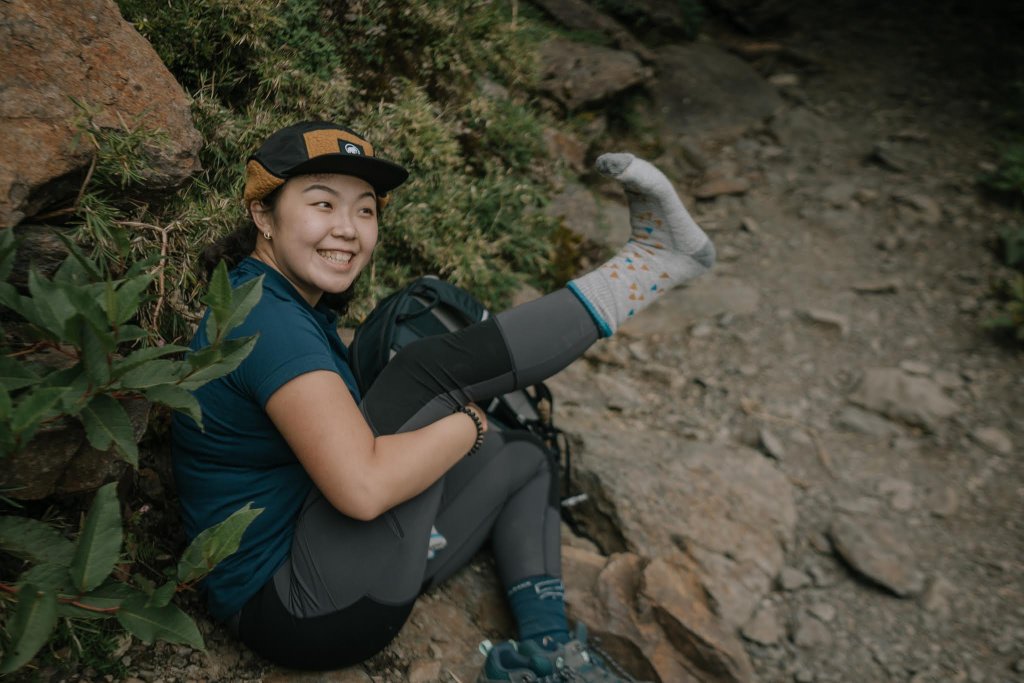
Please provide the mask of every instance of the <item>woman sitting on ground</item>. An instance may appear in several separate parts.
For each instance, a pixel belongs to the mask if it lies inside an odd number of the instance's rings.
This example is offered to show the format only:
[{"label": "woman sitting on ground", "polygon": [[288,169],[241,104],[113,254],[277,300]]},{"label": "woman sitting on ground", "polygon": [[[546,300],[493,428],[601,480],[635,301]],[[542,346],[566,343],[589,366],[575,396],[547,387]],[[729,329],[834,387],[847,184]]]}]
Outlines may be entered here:
[{"label": "woman sitting on ground", "polygon": [[[361,397],[335,326],[360,273],[368,266],[378,237],[378,218],[392,192],[408,175],[404,168],[376,156],[370,142],[346,127],[309,121],[284,128],[271,136],[247,162],[244,200],[252,222],[221,243],[220,254],[230,260],[232,286],[263,275],[262,298],[233,336],[260,335],[252,352],[235,371],[196,390],[206,430],[181,413],[173,422],[174,466],[188,537],[193,537],[250,502],[263,510],[244,534],[239,550],[216,567],[204,584],[211,615],[225,622],[249,648],[284,667],[331,670],[360,662],[382,650],[398,633],[418,596],[458,571],[488,539],[518,628],[517,643],[502,643],[490,651],[479,681],[618,680],[588,655],[584,629],[569,630],[561,583],[557,465],[529,432],[490,430],[478,403],[552,376],[672,286],[708,270],[714,261],[714,247],[688,214],[667,179],[653,166],[626,153],[600,156],[597,169],[623,183],[629,199],[633,238],[612,260],[560,290],[452,334],[423,339],[406,346]],[[208,344],[201,324],[191,345],[196,350]]]}]

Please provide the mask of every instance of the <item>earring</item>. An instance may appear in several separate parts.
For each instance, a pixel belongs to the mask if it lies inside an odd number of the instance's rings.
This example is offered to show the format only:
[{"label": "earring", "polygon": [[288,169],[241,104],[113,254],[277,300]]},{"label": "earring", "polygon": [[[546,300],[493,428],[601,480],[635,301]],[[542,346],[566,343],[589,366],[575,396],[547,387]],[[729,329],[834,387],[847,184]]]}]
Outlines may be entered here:
[{"label": "earring", "polygon": [[268,230],[267,232],[264,232],[264,236],[269,242],[272,238],[272,237]]}]

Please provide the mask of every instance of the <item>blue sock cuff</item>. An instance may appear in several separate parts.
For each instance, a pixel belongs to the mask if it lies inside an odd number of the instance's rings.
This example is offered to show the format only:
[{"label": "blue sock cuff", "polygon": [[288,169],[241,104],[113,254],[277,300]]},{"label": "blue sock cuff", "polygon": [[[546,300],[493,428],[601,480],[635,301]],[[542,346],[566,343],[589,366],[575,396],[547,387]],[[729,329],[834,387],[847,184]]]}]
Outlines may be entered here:
[{"label": "blue sock cuff", "polygon": [[522,580],[510,587],[507,592],[510,607],[518,626],[520,640],[540,639],[546,636],[551,636],[563,643],[568,641],[568,625],[564,600],[564,587],[560,578],[547,575],[535,575]]},{"label": "blue sock cuff", "polygon": [[606,338],[612,336],[613,330],[598,312],[594,306],[571,280],[566,286],[582,303],[594,321],[598,328],[602,338]]}]

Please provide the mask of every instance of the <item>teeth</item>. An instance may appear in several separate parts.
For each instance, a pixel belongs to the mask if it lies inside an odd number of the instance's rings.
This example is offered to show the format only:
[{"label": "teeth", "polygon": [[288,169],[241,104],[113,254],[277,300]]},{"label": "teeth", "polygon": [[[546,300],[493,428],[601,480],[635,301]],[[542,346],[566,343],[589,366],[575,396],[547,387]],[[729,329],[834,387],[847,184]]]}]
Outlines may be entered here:
[{"label": "teeth", "polygon": [[353,255],[348,252],[318,250],[318,253],[324,258],[331,261],[342,263],[347,263],[351,260]]}]

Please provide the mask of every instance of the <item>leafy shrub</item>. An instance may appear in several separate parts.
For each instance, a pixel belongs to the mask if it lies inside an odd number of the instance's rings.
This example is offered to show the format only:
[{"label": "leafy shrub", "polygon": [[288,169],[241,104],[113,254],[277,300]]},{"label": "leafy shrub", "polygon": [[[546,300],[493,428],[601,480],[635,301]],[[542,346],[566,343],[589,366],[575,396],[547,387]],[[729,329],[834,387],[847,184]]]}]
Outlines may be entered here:
[{"label": "leafy shrub", "polygon": [[[50,280],[29,269],[27,297],[7,281],[17,254],[13,230],[0,231],[0,304],[19,331],[5,336],[0,362],[0,460],[31,445],[33,436],[45,425],[72,419],[80,421],[90,446],[103,451],[111,449],[135,467],[139,456],[132,425],[120,401],[140,397],[188,413],[201,424],[201,409],[190,391],[233,370],[249,353],[256,338],[227,339],[228,332],[242,322],[261,294],[259,279],[232,290],[223,263],[216,271],[204,300],[212,311],[206,326],[212,345],[180,358],[185,348],[169,344],[132,347],[150,335],[132,322],[158,267],[153,258],[134,265],[114,280],[72,242],[67,243],[70,253]],[[8,639],[3,647],[0,674],[16,670],[29,661],[51,636],[58,618],[79,619],[116,618],[121,626],[148,643],[157,638],[202,647],[202,640],[192,620],[169,602],[177,591],[192,585],[237,547],[242,532],[259,511],[244,509],[195,539],[174,570],[160,587],[141,576],[132,576],[122,564],[122,519],[114,483],[99,489],[74,544],[45,522],[19,516],[0,516],[0,551],[29,565],[13,582],[0,577],[0,606],[6,614],[5,629]],[[58,367],[33,360],[35,351],[55,350],[66,362]]]},{"label": "leafy shrub", "polygon": [[[494,308],[503,307],[524,277],[546,287],[554,282],[550,273],[551,241],[557,224],[540,211],[550,190],[553,163],[545,156],[542,129],[553,124],[531,102],[527,93],[536,76],[536,44],[547,31],[500,0],[416,0],[400,3],[377,0],[204,0],[173,4],[162,0],[118,0],[124,15],[149,39],[177,79],[194,95],[193,118],[205,141],[201,154],[203,174],[163,206],[145,206],[128,192],[115,193],[96,183],[97,196],[119,196],[115,209],[127,204],[135,222],[171,230],[167,276],[184,302],[195,298],[203,279],[196,269],[196,249],[237,226],[244,218],[240,202],[244,159],[274,130],[302,119],[330,119],[364,132],[384,156],[409,167],[412,181],[398,190],[382,218],[381,243],[374,266],[360,284],[361,292],[349,316],[354,320],[365,314],[377,299],[415,274],[438,272],[471,289]],[[189,336],[193,319],[186,307],[167,302],[174,314],[158,321],[168,341]],[[161,233],[149,229],[130,246],[136,258],[155,251]],[[477,79],[487,78],[512,90],[508,99],[484,96]]]},{"label": "leafy shrub", "polygon": [[1002,153],[1000,162],[996,171],[985,177],[985,181],[988,186],[995,190],[1009,194],[1019,200],[1024,200],[1024,142],[1008,144]]}]

